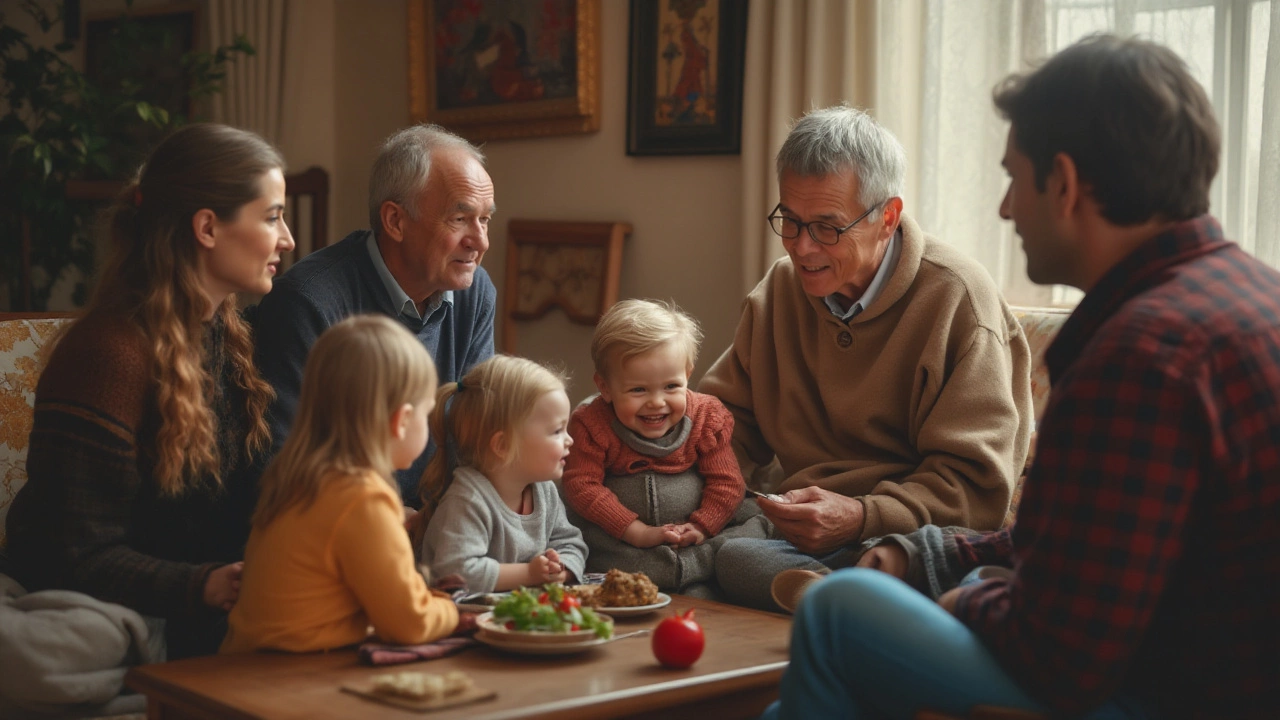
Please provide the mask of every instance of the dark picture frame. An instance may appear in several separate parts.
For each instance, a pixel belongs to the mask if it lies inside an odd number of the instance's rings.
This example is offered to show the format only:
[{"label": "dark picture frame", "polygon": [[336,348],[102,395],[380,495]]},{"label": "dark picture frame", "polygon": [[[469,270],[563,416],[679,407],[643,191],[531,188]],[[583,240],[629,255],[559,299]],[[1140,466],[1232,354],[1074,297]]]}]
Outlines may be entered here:
[{"label": "dark picture frame", "polygon": [[[131,24],[121,24],[122,14],[96,15],[85,19],[84,34],[85,74],[99,84],[139,83],[144,89],[141,99],[174,115],[192,116],[192,106],[182,68],[182,57],[195,49],[199,30],[199,7],[193,3],[177,3],[131,9],[127,17]],[[106,61],[106,57],[130,59],[128,65],[115,67]],[[115,44],[146,51],[142,54],[132,55],[111,46]]]},{"label": "dark picture frame", "polygon": [[748,0],[631,0],[628,84],[627,155],[663,155],[736,154],[740,153],[743,86]]},{"label": "dark picture frame", "polygon": [[588,133],[600,128],[600,0],[545,0],[538,2],[507,0],[410,0],[408,6],[410,115],[413,122],[434,122],[475,142],[497,139]]}]

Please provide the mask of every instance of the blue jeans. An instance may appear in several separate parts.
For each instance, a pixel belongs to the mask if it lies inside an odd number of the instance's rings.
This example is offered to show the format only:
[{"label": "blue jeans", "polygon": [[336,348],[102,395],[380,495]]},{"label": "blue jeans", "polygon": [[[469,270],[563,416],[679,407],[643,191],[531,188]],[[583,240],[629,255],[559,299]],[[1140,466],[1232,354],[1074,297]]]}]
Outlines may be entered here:
[{"label": "blue jeans", "polygon": [[[991,705],[1047,713],[1045,707],[1030,697],[1008,676],[974,633],[935,603],[896,578],[875,570],[856,568],[838,571],[809,588],[798,608],[793,627],[790,664],[781,683],[781,698],[767,709],[762,718],[911,718],[921,709],[965,716],[974,705]],[[1139,704],[1120,697],[1085,716],[1090,720],[1113,720],[1150,717]]]}]

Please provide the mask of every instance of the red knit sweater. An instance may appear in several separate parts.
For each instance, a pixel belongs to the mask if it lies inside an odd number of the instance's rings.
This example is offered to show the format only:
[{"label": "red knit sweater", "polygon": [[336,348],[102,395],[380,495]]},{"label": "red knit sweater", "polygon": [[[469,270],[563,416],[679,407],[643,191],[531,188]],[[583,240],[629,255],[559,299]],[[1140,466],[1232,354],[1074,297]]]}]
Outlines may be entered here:
[{"label": "red knit sweater", "polygon": [[688,517],[712,535],[719,533],[732,517],[744,497],[745,485],[731,443],[734,424],[733,416],[716,397],[689,390],[686,412],[692,423],[689,439],[665,457],[653,457],[639,453],[624,443],[610,427],[616,416],[611,405],[599,397],[574,412],[568,428],[574,442],[562,479],[563,495],[577,513],[619,539],[638,515],[625,507],[602,482],[605,475],[631,475],[643,472],[670,474],[684,472],[695,465],[705,481],[701,506]]}]

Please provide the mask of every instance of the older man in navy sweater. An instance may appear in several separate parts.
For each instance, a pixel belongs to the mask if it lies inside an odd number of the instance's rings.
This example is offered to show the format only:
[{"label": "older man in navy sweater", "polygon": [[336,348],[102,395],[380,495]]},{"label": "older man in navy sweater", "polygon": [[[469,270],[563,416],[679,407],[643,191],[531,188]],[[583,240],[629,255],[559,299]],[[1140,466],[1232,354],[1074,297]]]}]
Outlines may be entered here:
[{"label": "older man in navy sweater", "polygon": [[[493,185],[480,150],[463,139],[433,125],[418,125],[399,131],[386,140],[374,165],[369,187],[370,230],[355,231],[338,243],[307,256],[278,280],[253,314],[258,367],[278,395],[269,415],[275,448],[280,446],[293,423],[305,360],[312,344],[325,329],[351,315],[377,312],[396,319],[419,338],[435,360],[441,383],[456,381],[475,365],[492,356],[496,289],[480,262],[489,246],[488,227],[495,209]],[[406,504],[418,507],[417,484],[435,447],[433,442],[411,467],[396,474]]]}]

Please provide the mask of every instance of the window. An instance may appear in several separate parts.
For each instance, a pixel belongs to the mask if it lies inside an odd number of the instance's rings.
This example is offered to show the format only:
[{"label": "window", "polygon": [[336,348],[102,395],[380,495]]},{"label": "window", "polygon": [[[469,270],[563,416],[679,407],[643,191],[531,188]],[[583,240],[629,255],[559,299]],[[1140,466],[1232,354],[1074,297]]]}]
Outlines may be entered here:
[{"label": "window", "polygon": [[[1280,169],[1260,165],[1260,148],[1280,131],[1280,116],[1264,117],[1264,98],[1280,91],[1280,68],[1266,78],[1272,0],[988,0],[978,12],[973,4],[926,0],[917,32],[905,12],[886,10],[881,24],[909,43],[919,37],[921,59],[917,77],[891,42],[879,59],[883,71],[876,109],[906,143],[909,157],[908,206],[925,228],[985,265],[1012,304],[1074,304],[1081,294],[1073,289],[1036,287],[1026,279],[1020,242],[1009,223],[998,220],[995,210],[1006,184],[996,165],[1004,149],[1006,126],[991,107],[991,88],[1010,72],[1023,70],[1091,33],[1108,31],[1123,35],[1138,35],[1165,44],[1181,56],[1211,97],[1223,133],[1221,166],[1211,194],[1211,211],[1222,223],[1227,236],[1261,257],[1280,263],[1280,238],[1269,224],[1275,222],[1271,202],[1280,196]],[[1259,248],[1259,221],[1265,229]],[[918,127],[906,120],[918,116]]]}]

